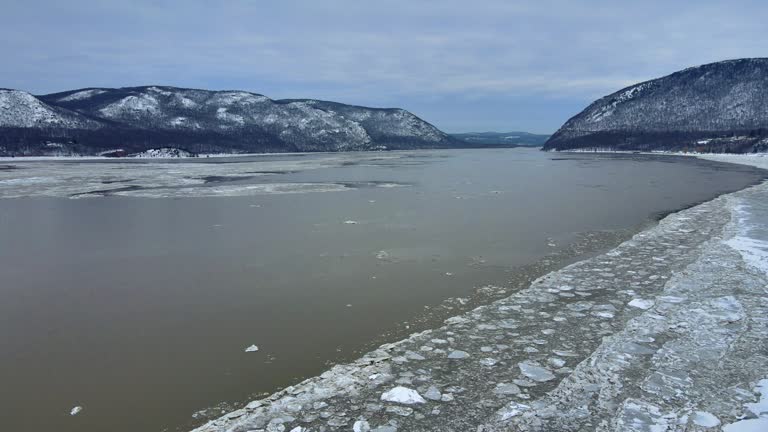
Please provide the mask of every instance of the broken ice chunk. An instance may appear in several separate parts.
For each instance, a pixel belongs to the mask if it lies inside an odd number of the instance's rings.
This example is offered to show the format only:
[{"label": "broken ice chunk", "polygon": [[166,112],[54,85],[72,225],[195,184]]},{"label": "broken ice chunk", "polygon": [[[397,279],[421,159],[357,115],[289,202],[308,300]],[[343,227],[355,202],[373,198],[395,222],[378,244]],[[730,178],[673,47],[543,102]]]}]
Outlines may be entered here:
[{"label": "broken ice chunk", "polygon": [[638,308],[643,310],[647,310],[654,306],[654,301],[652,300],[636,298],[637,299],[634,299],[628,303],[629,306]]},{"label": "broken ice chunk", "polygon": [[71,409],[70,414],[72,416],[74,416],[78,414],[82,411],[83,407],[81,406],[76,406]]},{"label": "broken ice chunk", "polygon": [[521,404],[514,402],[510,402],[503,408],[499,412],[502,421],[504,421],[521,414],[530,408],[528,405]]},{"label": "broken ice chunk", "polygon": [[353,425],[353,432],[368,432],[372,429],[370,429],[370,425],[367,421],[363,420],[357,420]]},{"label": "broken ice chunk", "polygon": [[424,397],[431,400],[440,400],[442,395],[438,388],[434,386],[430,386],[425,393]]},{"label": "broken ice chunk", "polygon": [[248,353],[253,352],[255,352],[259,350],[258,346],[254,345],[251,345],[246,348],[245,348],[244,352]]},{"label": "broken ice chunk", "polygon": [[480,360],[480,364],[484,366],[490,367],[495,365],[498,361],[498,360],[491,358],[484,358]]},{"label": "broken ice chunk", "polygon": [[696,425],[701,426],[707,428],[715,427],[719,425],[720,421],[717,417],[712,414],[708,412],[700,411],[696,411],[692,419],[692,420]]},{"label": "broken ice chunk", "polygon": [[408,405],[410,404],[427,403],[416,390],[415,390],[400,386],[398,386],[386,392],[381,395],[381,400],[391,402],[399,403]]},{"label": "broken ice chunk", "polygon": [[537,365],[530,362],[522,362],[518,364],[518,365],[523,375],[535,381],[539,382],[543,382],[551,380],[555,378],[554,374],[549,370],[543,367]]},{"label": "broken ice chunk", "polygon": [[494,393],[507,395],[518,394],[520,393],[520,388],[516,385],[512,383],[498,383],[494,389]]},{"label": "broken ice chunk", "polygon": [[458,350],[456,350],[452,352],[448,355],[449,360],[450,359],[463,359],[469,357],[469,354],[466,352]]}]

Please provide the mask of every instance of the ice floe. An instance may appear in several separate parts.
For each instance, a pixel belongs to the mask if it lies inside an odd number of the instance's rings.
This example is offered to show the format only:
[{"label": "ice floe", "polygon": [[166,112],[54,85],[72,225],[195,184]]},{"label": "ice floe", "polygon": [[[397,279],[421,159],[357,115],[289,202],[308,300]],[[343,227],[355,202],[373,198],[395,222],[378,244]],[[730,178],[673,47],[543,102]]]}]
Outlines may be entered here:
[{"label": "ice floe", "polygon": [[426,402],[422,396],[415,390],[405,387],[399,386],[381,394],[381,400],[384,401],[409,405],[412,404],[421,404]]},{"label": "ice floe", "polygon": [[652,308],[655,302],[653,300],[636,298],[636,299],[631,300],[628,304],[629,306],[645,310]]},{"label": "ice floe", "polygon": [[522,374],[531,379],[535,381],[542,382],[551,380],[555,378],[555,375],[548,369],[530,362],[523,362],[518,364],[518,366]]}]

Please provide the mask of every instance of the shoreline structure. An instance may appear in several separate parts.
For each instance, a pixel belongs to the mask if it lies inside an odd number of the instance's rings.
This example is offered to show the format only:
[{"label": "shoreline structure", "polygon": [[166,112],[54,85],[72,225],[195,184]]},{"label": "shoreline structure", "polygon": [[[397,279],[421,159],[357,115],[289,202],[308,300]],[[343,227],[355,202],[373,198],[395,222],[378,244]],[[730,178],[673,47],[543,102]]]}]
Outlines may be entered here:
[{"label": "shoreline structure", "polygon": [[[607,253],[568,266],[537,279],[531,286],[500,300],[446,320],[442,327],[417,333],[401,341],[386,344],[351,363],[341,365],[202,425],[194,432],[449,431],[709,431],[742,432],[768,430],[768,181],[672,214]],[[768,158],[761,155],[696,155],[704,159],[749,165],[768,170]]]}]

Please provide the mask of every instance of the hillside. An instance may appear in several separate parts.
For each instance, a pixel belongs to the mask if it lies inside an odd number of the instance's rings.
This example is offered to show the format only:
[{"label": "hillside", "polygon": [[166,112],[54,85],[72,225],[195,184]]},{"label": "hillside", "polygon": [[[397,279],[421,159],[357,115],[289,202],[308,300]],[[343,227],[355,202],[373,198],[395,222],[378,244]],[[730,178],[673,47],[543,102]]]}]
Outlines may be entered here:
[{"label": "hillside", "polygon": [[742,153],[768,150],[768,57],[725,61],[686,69],[661,78],[631,86],[597,100],[564,124],[546,143],[544,150],[595,149],[622,150],[684,150],[706,152],[725,152]]},{"label": "hillside", "polygon": [[120,154],[137,153],[161,147],[179,148],[194,153],[220,152],[231,153],[319,151],[346,151],[462,147],[464,143],[453,138],[406,110],[370,108],[316,100],[274,100],[262,95],[241,91],[214,91],[169,87],[150,86],[123,88],[89,88],[38,96],[16,90],[0,90],[0,155],[99,154],[120,149]]}]

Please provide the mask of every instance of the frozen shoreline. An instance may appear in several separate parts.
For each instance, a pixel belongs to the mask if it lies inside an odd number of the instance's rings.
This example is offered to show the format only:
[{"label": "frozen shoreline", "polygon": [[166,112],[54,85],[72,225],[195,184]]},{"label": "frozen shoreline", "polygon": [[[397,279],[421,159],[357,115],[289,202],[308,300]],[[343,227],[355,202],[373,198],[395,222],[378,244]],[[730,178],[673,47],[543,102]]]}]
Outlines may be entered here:
[{"label": "frozen shoreline", "polygon": [[[339,366],[201,426],[196,432],[265,430],[300,432],[342,430],[366,431],[567,430],[706,430],[747,431],[746,427],[768,420],[744,405],[758,401],[753,389],[768,375],[768,280],[768,232],[764,228],[768,213],[768,182],[675,213],[608,253],[572,265],[538,279],[530,287],[511,296],[445,321],[446,325],[382,347],[349,364]],[[697,155],[703,158],[768,168],[768,159],[760,155]]]}]

